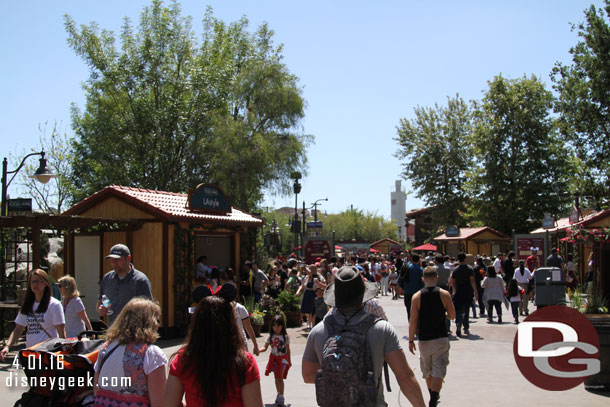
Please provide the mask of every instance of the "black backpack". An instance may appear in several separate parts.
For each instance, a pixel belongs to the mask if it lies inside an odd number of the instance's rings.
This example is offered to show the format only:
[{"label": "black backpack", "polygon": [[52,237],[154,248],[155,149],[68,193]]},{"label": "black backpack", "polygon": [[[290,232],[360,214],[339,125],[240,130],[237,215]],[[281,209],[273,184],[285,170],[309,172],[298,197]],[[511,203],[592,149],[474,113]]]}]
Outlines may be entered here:
[{"label": "black backpack", "polygon": [[335,315],[329,315],[323,320],[329,335],[325,342],[323,347],[321,367],[318,371],[315,383],[317,404],[322,407],[375,407],[377,394],[370,351],[366,341],[366,335],[370,327],[381,319],[369,313],[357,324],[348,326],[349,318],[343,326],[337,322]]}]

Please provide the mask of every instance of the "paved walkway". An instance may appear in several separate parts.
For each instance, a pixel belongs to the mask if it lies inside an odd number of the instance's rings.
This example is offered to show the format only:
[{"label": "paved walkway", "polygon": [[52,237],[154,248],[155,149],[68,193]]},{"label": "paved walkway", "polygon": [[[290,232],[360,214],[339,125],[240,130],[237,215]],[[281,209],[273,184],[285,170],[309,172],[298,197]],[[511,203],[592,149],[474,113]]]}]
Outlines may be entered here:
[{"label": "paved walkway", "polygon": [[[583,386],[562,392],[549,392],[536,387],[523,378],[514,361],[512,348],[517,326],[507,322],[500,324],[486,324],[486,318],[471,320],[471,337],[451,340],[450,362],[445,384],[441,392],[441,407],[460,407],[469,405],[503,407],[529,406],[536,407],[572,407],[576,405],[591,407],[610,405],[610,394],[600,395],[586,391]],[[293,407],[315,406],[315,390],[313,385],[303,383],[301,375],[301,359],[306,340],[307,332],[302,327],[289,329],[293,364],[286,382],[286,403]],[[380,297],[380,301],[384,308],[390,321],[398,331],[403,347],[407,348],[408,325],[406,321],[406,312],[402,300],[394,301],[389,297]],[[11,406],[20,396],[23,389],[6,389],[5,380],[14,370],[9,363],[0,364],[0,406]],[[266,407],[272,406],[276,395],[273,376],[264,376],[264,370],[269,355],[268,351],[255,358],[263,375],[261,381],[263,397]],[[392,392],[386,394],[386,402],[393,407],[410,406],[407,400],[398,390],[398,385],[390,373]],[[428,393],[420,373],[418,356],[412,355],[407,351],[407,358],[420,382],[427,403]],[[159,342],[168,356],[174,353],[180,346],[180,340]],[[262,347],[266,334],[257,339]],[[505,312],[505,320],[513,320]]]}]

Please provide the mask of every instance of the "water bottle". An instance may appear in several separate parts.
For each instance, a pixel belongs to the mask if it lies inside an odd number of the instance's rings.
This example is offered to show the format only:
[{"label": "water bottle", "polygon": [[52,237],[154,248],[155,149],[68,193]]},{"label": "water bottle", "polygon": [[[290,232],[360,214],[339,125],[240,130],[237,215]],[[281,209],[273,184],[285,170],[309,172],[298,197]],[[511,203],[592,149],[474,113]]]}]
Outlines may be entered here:
[{"label": "water bottle", "polygon": [[107,307],[107,315],[111,315],[113,314],[113,310],[109,307],[111,307],[111,303],[109,299],[106,295],[103,295],[102,298],[102,304],[106,309]]}]

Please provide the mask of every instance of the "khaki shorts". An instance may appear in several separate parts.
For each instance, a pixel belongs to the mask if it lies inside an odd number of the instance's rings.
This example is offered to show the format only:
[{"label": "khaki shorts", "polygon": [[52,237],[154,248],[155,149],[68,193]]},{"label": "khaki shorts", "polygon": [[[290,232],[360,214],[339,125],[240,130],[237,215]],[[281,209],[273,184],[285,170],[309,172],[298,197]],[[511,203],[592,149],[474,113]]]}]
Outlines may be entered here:
[{"label": "khaki shorts", "polygon": [[450,347],[449,338],[441,338],[432,340],[418,342],[420,355],[420,366],[424,379],[430,376],[441,379],[445,377],[449,360],[449,351]]}]

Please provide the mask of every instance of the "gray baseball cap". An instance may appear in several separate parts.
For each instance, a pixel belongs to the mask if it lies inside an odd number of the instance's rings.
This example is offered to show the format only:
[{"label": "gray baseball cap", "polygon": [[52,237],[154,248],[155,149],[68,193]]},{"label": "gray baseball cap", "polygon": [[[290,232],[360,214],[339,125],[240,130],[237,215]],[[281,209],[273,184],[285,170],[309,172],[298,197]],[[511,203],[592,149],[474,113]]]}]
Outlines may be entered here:
[{"label": "gray baseball cap", "polygon": [[130,250],[126,245],[122,244],[117,244],[112,247],[110,251],[110,254],[105,257],[106,259],[111,258],[118,258],[123,257],[130,256]]}]

